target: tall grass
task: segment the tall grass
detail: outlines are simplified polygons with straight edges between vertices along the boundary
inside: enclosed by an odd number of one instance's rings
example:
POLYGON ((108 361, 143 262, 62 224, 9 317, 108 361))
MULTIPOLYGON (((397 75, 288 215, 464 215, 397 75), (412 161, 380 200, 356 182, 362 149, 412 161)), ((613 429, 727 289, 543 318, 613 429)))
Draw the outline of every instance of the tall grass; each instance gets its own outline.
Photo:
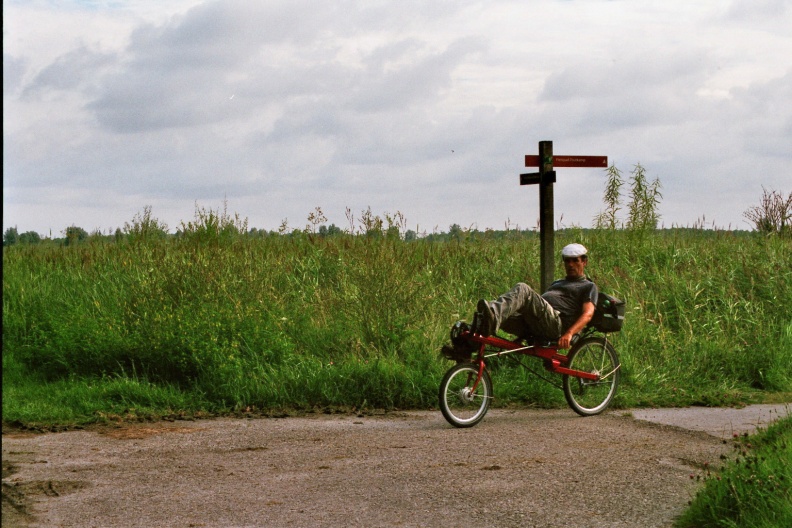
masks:
MULTIPOLYGON (((436 355, 455 319, 469 318, 478 297, 494 298, 520 280, 538 286, 538 238, 530 234, 468 234, 452 241, 402 240, 392 234, 318 236, 301 232, 283 236, 248 237, 235 220, 209 213, 184 226, 178 237, 138 236, 115 242, 103 239, 67 246, 43 245, 6 247, 3 256, 3 420, 34 420, 25 401, 66 390, 87 403, 70 407, 84 420, 94 419, 106 388, 115 386, 112 411, 169 412, 174 409, 214 412, 252 407, 263 410, 326 407, 428 408, 435 404, 437 384, 448 365, 436 355)), ((557 234, 556 243, 583 242, 591 252, 590 274, 602 289, 628 301, 625 330, 614 338, 624 366, 623 384, 616 405, 720 404, 743 400, 755 391, 792 392, 792 251, 788 239, 717 232, 652 232, 568 230, 557 234)), ((563 397, 520 369, 504 366, 495 377, 496 395, 503 404, 563 405, 563 397)), ((67 419, 55 410, 40 410, 39 420, 67 419)))

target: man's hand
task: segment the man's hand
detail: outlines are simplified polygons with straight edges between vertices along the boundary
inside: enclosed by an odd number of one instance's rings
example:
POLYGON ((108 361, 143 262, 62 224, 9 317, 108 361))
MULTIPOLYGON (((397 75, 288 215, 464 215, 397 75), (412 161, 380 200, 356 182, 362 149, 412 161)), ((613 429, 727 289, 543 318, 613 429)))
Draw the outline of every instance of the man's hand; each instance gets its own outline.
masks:
POLYGON ((569 348, 572 340, 573 336, 583 330, 593 317, 595 309, 595 306, 592 302, 588 301, 583 304, 582 313, 578 320, 568 329, 566 333, 561 336, 558 341, 559 348, 564 349, 569 348))
POLYGON ((575 334, 571 333, 572 332, 567 332, 558 339, 559 348, 564 349, 570 348, 570 344, 572 339, 575 334))

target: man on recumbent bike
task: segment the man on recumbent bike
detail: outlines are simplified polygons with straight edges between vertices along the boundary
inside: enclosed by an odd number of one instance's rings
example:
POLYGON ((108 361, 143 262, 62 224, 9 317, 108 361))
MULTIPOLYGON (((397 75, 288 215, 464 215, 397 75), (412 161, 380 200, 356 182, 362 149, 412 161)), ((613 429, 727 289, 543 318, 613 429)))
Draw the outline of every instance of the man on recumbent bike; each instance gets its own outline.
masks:
POLYGON ((478 321, 478 325, 470 330, 486 337, 494 334, 500 329, 520 337, 530 336, 553 341, 557 340, 560 349, 570 348, 574 337, 583 330, 593 317, 598 297, 598 287, 585 276, 585 269, 588 263, 587 249, 581 244, 573 243, 562 248, 562 257, 566 273, 566 277, 552 283, 546 292, 541 295, 524 283, 518 283, 510 290, 493 301, 479 300, 477 304, 478 317, 474 317, 474 321, 478 321))

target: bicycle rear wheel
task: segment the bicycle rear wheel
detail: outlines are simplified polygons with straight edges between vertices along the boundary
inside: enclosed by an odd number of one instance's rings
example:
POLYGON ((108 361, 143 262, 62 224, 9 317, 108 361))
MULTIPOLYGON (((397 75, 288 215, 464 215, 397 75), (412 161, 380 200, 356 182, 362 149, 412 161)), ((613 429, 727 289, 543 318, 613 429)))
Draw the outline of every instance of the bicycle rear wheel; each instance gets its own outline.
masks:
POLYGON ((570 407, 579 415, 588 416, 599 414, 609 406, 615 394, 620 375, 620 363, 614 347, 604 338, 591 336, 581 340, 570 350, 568 368, 598 375, 598 380, 585 379, 569 375, 563 375, 563 389, 566 400, 570 407))
POLYGON ((467 363, 463 363, 454 366, 446 372, 440 385, 439 392, 439 403, 442 414, 449 423, 460 428, 472 427, 481 421, 487 412, 492 396, 492 382, 488 371, 484 370, 477 386, 473 388, 478 376, 478 365, 467 363))

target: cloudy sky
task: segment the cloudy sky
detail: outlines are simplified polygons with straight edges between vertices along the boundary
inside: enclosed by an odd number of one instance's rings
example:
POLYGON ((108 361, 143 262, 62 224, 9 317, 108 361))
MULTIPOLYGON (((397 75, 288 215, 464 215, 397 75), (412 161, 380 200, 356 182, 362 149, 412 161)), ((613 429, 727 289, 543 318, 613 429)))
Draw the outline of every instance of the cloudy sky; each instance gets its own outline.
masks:
MULTIPOLYGON (((356 217, 369 208, 378 215, 402 213, 409 228, 419 232, 446 231, 452 223, 476 229, 537 226, 538 188, 518 185, 525 154, 536 154, 539 140, 553 140, 555 155, 604 155, 628 176, 638 162, 662 184, 661 217, 665 227, 704 223, 718 227, 751 228, 741 214, 760 200, 764 189, 792 192, 792 0, 459 0, 207 1, 199 0, 3 1, 3 226, 58 237, 69 225, 110 233, 147 208, 172 231, 194 218, 196 206, 237 213, 258 229, 304 228, 309 214, 319 206, 331 223, 347 228, 347 207, 356 217)), ((589 227, 602 206, 605 174, 602 169, 558 168, 555 201, 557 223, 589 227)))

